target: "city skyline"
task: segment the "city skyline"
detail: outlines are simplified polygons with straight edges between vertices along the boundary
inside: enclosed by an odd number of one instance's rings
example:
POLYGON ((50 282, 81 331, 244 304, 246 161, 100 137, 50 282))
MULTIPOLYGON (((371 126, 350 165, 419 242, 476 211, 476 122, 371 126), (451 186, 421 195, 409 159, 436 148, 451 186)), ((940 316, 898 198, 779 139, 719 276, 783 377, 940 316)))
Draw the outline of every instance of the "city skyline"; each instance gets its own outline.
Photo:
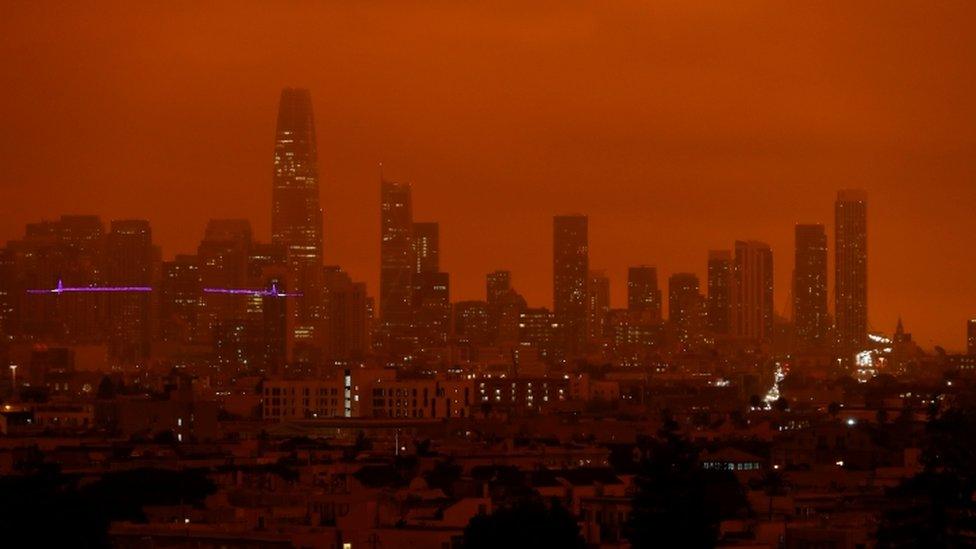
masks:
MULTIPOLYGON (((452 273, 452 300, 480 297, 483 273, 502 268, 517 274, 521 291, 533 305, 551 303, 549 260, 536 251, 548 246, 551 215, 581 210, 591 218, 591 265, 610 276, 613 306, 624 304, 627 266, 656 264, 661 282, 675 272, 692 272, 704 281, 707 249, 730 249, 735 238, 769 242, 779 266, 791 265, 794 224, 823 223, 833 243, 833 194, 838 188, 864 188, 871 197, 870 294, 872 329, 892 331, 900 315, 922 345, 963 349, 966 335, 958 326, 976 310, 976 294, 964 267, 973 266, 965 251, 974 170, 966 155, 975 142, 961 98, 972 85, 967 59, 954 54, 968 7, 944 6, 921 22, 911 6, 890 7, 886 17, 911 24, 921 50, 886 54, 877 44, 895 44, 894 25, 872 26, 861 59, 885 59, 854 70, 847 48, 819 44, 815 29, 829 26, 848 43, 863 35, 868 13, 816 12, 807 26, 781 8, 744 6, 741 13, 708 18, 692 7, 661 8, 658 22, 634 4, 592 18, 585 8, 507 14, 511 28, 489 17, 478 27, 487 39, 504 45, 512 32, 523 40, 494 55, 471 49, 456 30, 428 37, 415 46, 429 52, 460 47, 464 54, 440 67, 428 58, 366 45, 379 34, 396 44, 408 42, 400 23, 430 18, 430 8, 399 8, 374 19, 375 27, 359 35, 329 22, 347 10, 335 7, 313 9, 285 35, 258 31, 259 39, 232 52, 189 30, 196 20, 225 18, 245 33, 296 16, 290 7, 273 14, 248 6, 232 14, 185 11, 152 30, 139 6, 111 15, 125 25, 82 31, 83 10, 69 8, 47 29, 36 29, 34 7, 13 12, 4 53, 22 76, 9 86, 10 100, 0 107, 9 128, 0 201, 22 205, 0 218, 0 242, 17 238, 25 223, 73 212, 100 214, 104 219, 147 218, 166 258, 193 252, 209 218, 249 218, 256 235, 270 234, 269 155, 281 87, 310 88, 317 121, 326 264, 339 264, 378 293, 375 209, 377 165, 383 161, 389 178, 413 183, 418 219, 440 222, 443 271, 452 273), (631 17, 651 27, 677 56, 673 63, 652 55, 646 67, 620 52, 649 52, 647 41, 612 24, 631 17), (700 51, 679 47, 706 29, 720 37, 741 36, 741 22, 770 30, 740 41, 732 51, 712 43, 700 51), (444 80, 469 65, 500 70, 508 89, 467 78, 444 80), (771 98, 763 104, 735 90, 738 78, 749 78, 771 98), (567 74, 590 76, 579 100, 551 93, 571 86, 567 74), (508 66, 514 48, 547 69, 535 75, 519 63, 508 66), (48 92, 39 65, 76 94, 48 92), (163 31, 188 36, 186 44, 155 41, 163 31), (705 87, 701 75, 676 72, 683 63, 717 79, 705 87), (314 46, 321 58, 287 55, 300 45, 314 46), (33 47, 30 35, 75 37, 33 47), (570 51, 569 71, 557 72, 557 51, 570 51), (626 115, 616 106, 639 98, 642 108, 626 115), (792 43, 791 54, 768 51, 768 43, 792 43), (497 223, 477 206, 505 213, 506 224, 497 223), (939 278, 938 288, 918 287, 915 281, 939 278), (824 67, 834 80, 822 79, 807 66, 824 67), (131 56, 105 47, 123 40, 131 56), (763 55, 759 67, 735 60, 763 55), (192 61, 174 66, 168 60, 185 55, 192 61), (40 131, 55 124, 63 129, 55 135, 40 131), (736 116, 743 104, 756 116, 736 116), (120 79, 116 67, 139 77, 120 79)), ((477 8, 454 8, 432 15, 465 29, 485 14, 477 8)), ((784 313, 792 280, 789 269, 776 269, 776 313, 784 313)))
MULTIPOLYGON (((400 271, 399 278, 406 277, 404 281, 397 282, 394 286, 403 287, 399 291, 408 302, 414 301, 417 291, 414 280, 425 271, 434 274, 442 274, 446 276, 446 272, 434 272, 439 268, 441 252, 440 222, 414 222, 413 211, 413 196, 414 184, 407 182, 396 182, 385 179, 380 174, 380 216, 381 234, 391 231, 401 236, 393 236, 394 240, 400 241, 397 250, 394 254, 400 271), (402 210, 407 213, 389 216, 388 210, 402 210), (387 204, 391 201, 399 200, 403 203, 387 204)), ((832 328, 836 320, 837 304, 844 300, 837 292, 837 281, 846 268, 840 265, 838 258, 844 255, 843 246, 838 240, 838 227, 845 222, 850 224, 849 217, 841 214, 843 204, 852 201, 861 205, 856 215, 859 230, 866 235, 870 233, 864 228, 869 224, 867 210, 864 205, 869 201, 866 192, 860 189, 840 189, 835 195, 833 224, 819 223, 814 224, 798 223, 793 227, 796 232, 791 255, 799 254, 799 248, 810 244, 800 242, 800 230, 807 231, 814 228, 819 230, 821 239, 826 239, 828 227, 832 236, 830 244, 824 251, 829 251, 831 269, 831 275, 817 283, 824 285, 819 290, 821 297, 829 297, 826 307, 827 315, 826 321, 817 320, 822 325, 818 330, 824 331, 819 337, 826 337, 826 331, 832 328)), ((609 299, 606 305, 607 309, 631 308, 631 278, 635 269, 651 269, 656 277, 660 273, 664 273, 668 280, 678 277, 692 277, 699 279, 698 272, 703 272, 706 280, 716 253, 727 253, 721 250, 705 250, 705 259, 699 267, 681 271, 672 271, 655 264, 629 265, 622 277, 606 274, 606 269, 592 270, 588 260, 589 255, 588 236, 589 215, 584 214, 556 215, 551 216, 553 220, 577 217, 585 221, 583 233, 587 249, 584 253, 587 260, 582 272, 599 272, 602 279, 606 281, 609 299)), ((798 255, 795 259, 796 264, 790 270, 789 288, 784 291, 775 284, 784 276, 773 267, 773 307, 771 319, 780 318, 793 322, 797 321, 797 270, 800 260, 798 255)), ((272 246, 282 246, 282 251, 288 258, 292 258, 292 247, 299 248, 298 263, 326 267, 331 264, 321 257, 317 248, 309 254, 302 254, 303 246, 291 246, 284 242, 281 236, 273 232, 269 237, 272 246)), ((246 237, 250 243, 253 222, 249 219, 208 219, 202 242, 206 241, 215 223, 234 226, 232 230, 249 232, 246 237)), ((101 215, 90 213, 86 214, 64 213, 52 219, 38 219, 33 222, 42 224, 67 219, 77 219, 91 223, 95 219, 101 219, 101 215)), ((861 305, 860 314, 866 315, 867 331, 872 333, 893 334, 894 330, 884 326, 875 326, 871 321, 871 314, 866 305, 861 305)), ((109 229, 113 223, 148 223, 147 229, 151 234, 152 222, 148 220, 117 219, 104 219, 102 223, 102 230, 109 229)), ((671 320, 672 300, 658 296, 661 318, 671 320)), ((485 293, 460 296, 447 294, 451 304, 485 298, 485 293)), ((707 318, 708 305, 707 300, 711 294, 707 286, 702 286, 700 307, 707 318)), ((296 88, 283 88, 282 97, 296 93, 307 100, 311 97, 307 90, 296 88)), ((555 286, 553 284, 552 299, 547 302, 528 301, 530 306, 546 307, 555 310, 555 286)), ((960 350, 968 349, 971 337, 968 329, 962 330, 960 350)), ((381 238, 379 267, 375 270, 382 274, 384 262, 382 249, 389 245, 381 238)), ((184 253, 165 253, 161 256, 177 264, 184 253)), ((375 297, 382 305, 384 293, 381 274, 375 297)), ((325 239, 320 226, 313 225, 309 228, 317 240, 325 239)), ((57 280, 58 286, 52 289, 42 288, 30 291, 60 293, 62 281, 57 280)), ((870 255, 861 251, 852 253, 864 255, 857 260, 857 265, 863 265, 870 255)), ((825 257, 819 260, 821 269, 825 269, 829 259, 825 257)), ((848 276, 861 277, 867 281, 867 273, 848 274, 848 276)), ((272 187, 278 188, 278 176, 276 171, 272 187)), ((576 285, 585 284, 586 275, 582 275, 576 285)), ((322 209, 314 202, 309 202, 317 208, 317 214, 322 215, 322 209)), ((755 241, 747 242, 769 247, 765 242, 755 241)), ((292 276, 300 277, 305 276, 299 271, 293 271, 292 276)), ((277 164, 280 147, 276 146, 275 163, 277 164)), ((931 346, 944 346, 943 342, 933 341, 931 346)), ((858 246, 862 247, 868 236, 863 236, 858 246)), ((291 269, 295 268, 295 260, 288 259, 291 269)), ((898 314, 898 323, 902 323, 903 315, 898 314)), ((769 249, 773 258, 777 255, 775 250, 769 249)), ((733 242, 737 246, 745 241, 737 240, 733 242)), ((314 127, 311 127, 312 141, 314 141, 314 127)), ((856 348, 857 344, 849 343, 850 348, 856 348)), ((106 235, 110 237, 112 232, 107 230, 106 235)), ((74 291, 78 288, 68 288, 67 291, 74 291)), ((277 209, 273 207, 272 218, 277 209)), ((555 281, 555 266, 552 270, 555 281)), ((280 141, 281 131, 279 127, 278 133, 280 141)), ((805 337, 798 333, 800 340, 805 337)), ((311 121, 311 111, 307 114, 311 121)), ((276 203, 273 195, 271 203, 276 203)), ((481 273, 482 277, 491 273, 481 273)), ((585 316, 585 311, 577 314, 585 316)), ((864 288, 859 291, 864 295, 864 288)), ((530 295, 534 292, 523 292, 530 295)), ((294 295, 302 295, 300 291, 294 295)), ((585 304, 577 306, 585 308, 585 304)), ((407 307, 413 307, 412 302, 407 307)), ((968 323, 969 319, 963 319, 968 323)))
POLYGON ((840 549, 967 546, 976 538, 976 351, 976 256, 971 253, 976 217, 976 2, 621 1, 613 2, 277 2, 147 3, 98 0, 84 3, 14 2, 0 18, 0 310, 0 539, 2 547, 251 547, 321 549, 669 548, 840 549))

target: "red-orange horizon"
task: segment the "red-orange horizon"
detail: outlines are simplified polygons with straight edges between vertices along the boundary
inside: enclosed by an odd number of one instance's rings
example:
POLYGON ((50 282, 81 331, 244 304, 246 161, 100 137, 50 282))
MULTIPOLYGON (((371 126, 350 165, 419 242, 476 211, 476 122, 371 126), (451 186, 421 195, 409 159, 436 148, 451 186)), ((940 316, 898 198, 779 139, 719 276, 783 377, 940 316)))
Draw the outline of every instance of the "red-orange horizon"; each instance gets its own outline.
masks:
POLYGON ((269 240, 272 149, 277 93, 288 84, 311 88, 317 123, 327 262, 341 265, 377 295, 379 161, 387 178, 413 182, 415 219, 441 222, 442 268, 452 274, 452 300, 483 298, 485 272, 512 269, 515 285, 534 304, 551 305, 551 215, 577 210, 590 216, 590 264, 611 275, 613 306, 623 306, 627 265, 657 264, 663 290, 669 273, 691 271, 704 278, 707 250, 730 247, 735 239, 766 240, 775 253, 777 312, 787 312, 794 223, 824 223, 832 240, 835 190, 856 186, 869 192, 869 303, 872 328, 891 332, 900 314, 921 345, 962 349, 966 319, 976 316, 976 256, 971 252, 976 200, 975 46, 966 27, 976 13, 972 4, 868 3, 838 8, 747 2, 730 5, 671 3, 486 8, 450 5, 237 5, 154 8, 135 5, 62 6, 54 13, 32 4, 9 6, 1 28, 0 57, 7 68, 0 97, 0 242, 20 237, 25 223, 70 212, 149 220, 166 256, 194 251, 209 218, 248 217, 261 240, 269 240))

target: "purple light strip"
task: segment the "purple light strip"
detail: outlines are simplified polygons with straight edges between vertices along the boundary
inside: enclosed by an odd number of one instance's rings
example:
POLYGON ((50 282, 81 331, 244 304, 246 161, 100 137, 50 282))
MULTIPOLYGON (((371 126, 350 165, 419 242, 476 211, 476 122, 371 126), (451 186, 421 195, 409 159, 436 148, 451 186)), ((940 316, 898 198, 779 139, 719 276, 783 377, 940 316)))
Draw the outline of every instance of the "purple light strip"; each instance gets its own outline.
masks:
POLYGON ((74 293, 82 293, 131 292, 152 292, 152 287, 136 286, 99 286, 77 287, 65 287, 59 278, 57 287, 52 289, 28 289, 27 294, 51 294, 74 293))
POLYGON ((301 297, 303 293, 291 293, 280 291, 274 282, 269 289, 248 289, 226 288, 203 288, 204 293, 257 296, 260 297, 274 297, 278 298, 297 297, 301 297))

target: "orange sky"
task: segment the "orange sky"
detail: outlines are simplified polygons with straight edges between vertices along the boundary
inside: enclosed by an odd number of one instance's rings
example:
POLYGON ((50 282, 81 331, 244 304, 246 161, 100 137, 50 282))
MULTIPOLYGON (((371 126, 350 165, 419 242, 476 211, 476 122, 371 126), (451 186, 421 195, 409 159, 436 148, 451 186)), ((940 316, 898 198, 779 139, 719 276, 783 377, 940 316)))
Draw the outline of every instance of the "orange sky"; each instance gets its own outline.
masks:
POLYGON ((237 3, 159 7, 18 2, 4 5, 0 30, 0 241, 19 237, 26 222, 74 212, 149 219, 166 256, 194 250, 210 217, 249 217, 261 239, 268 239, 273 128, 278 90, 287 85, 311 88, 317 117, 328 262, 340 264, 375 291, 378 274, 378 162, 389 178, 413 182, 416 219, 441 222, 443 268, 452 273, 453 299, 483 297, 484 272, 507 267, 532 304, 548 304, 551 298, 551 215, 579 211, 590 215, 591 265, 612 275, 614 306, 623 306, 627 264, 656 263, 663 280, 674 271, 704 272, 707 249, 729 247, 736 237, 769 241, 775 253, 778 312, 785 312, 792 262, 792 229, 795 222, 831 223, 835 189, 861 186, 869 191, 870 318, 873 328, 891 331, 900 313, 921 344, 962 348, 965 319, 976 315, 976 127, 976 41, 972 36, 976 2, 890 2, 822 3, 669 1, 505 4, 477 7, 453 3, 237 3))

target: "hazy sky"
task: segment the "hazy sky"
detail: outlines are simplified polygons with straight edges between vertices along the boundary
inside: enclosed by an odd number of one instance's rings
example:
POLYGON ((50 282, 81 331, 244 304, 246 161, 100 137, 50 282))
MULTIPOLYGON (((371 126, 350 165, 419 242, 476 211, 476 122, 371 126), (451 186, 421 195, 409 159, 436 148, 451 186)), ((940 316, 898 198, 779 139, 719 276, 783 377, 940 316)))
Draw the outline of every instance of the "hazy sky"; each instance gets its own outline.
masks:
POLYGON ((506 267, 531 304, 548 305, 551 299, 551 215, 576 211, 590 215, 591 266, 609 273, 615 306, 624 306, 627 265, 657 264, 663 288, 671 272, 694 271, 704 278, 707 249, 730 247, 735 238, 763 239, 774 247, 777 311, 787 314, 794 223, 823 222, 833 238, 833 198, 838 188, 859 187, 869 190, 870 321, 873 328, 891 332, 900 313, 920 344, 962 348, 965 319, 976 315, 976 84, 975 2, 672 2, 457 3, 373 2, 311 3, 103 3, 7 2, 0 24, 0 242, 21 236, 24 223, 69 212, 149 219, 166 256, 194 251, 209 217, 248 217, 261 240, 269 239, 272 147, 277 97, 282 86, 310 87, 316 112, 328 263, 338 263, 377 294, 379 162, 388 178, 414 183, 415 219, 441 222, 442 268, 452 273, 452 299, 482 298, 486 271, 506 267))

